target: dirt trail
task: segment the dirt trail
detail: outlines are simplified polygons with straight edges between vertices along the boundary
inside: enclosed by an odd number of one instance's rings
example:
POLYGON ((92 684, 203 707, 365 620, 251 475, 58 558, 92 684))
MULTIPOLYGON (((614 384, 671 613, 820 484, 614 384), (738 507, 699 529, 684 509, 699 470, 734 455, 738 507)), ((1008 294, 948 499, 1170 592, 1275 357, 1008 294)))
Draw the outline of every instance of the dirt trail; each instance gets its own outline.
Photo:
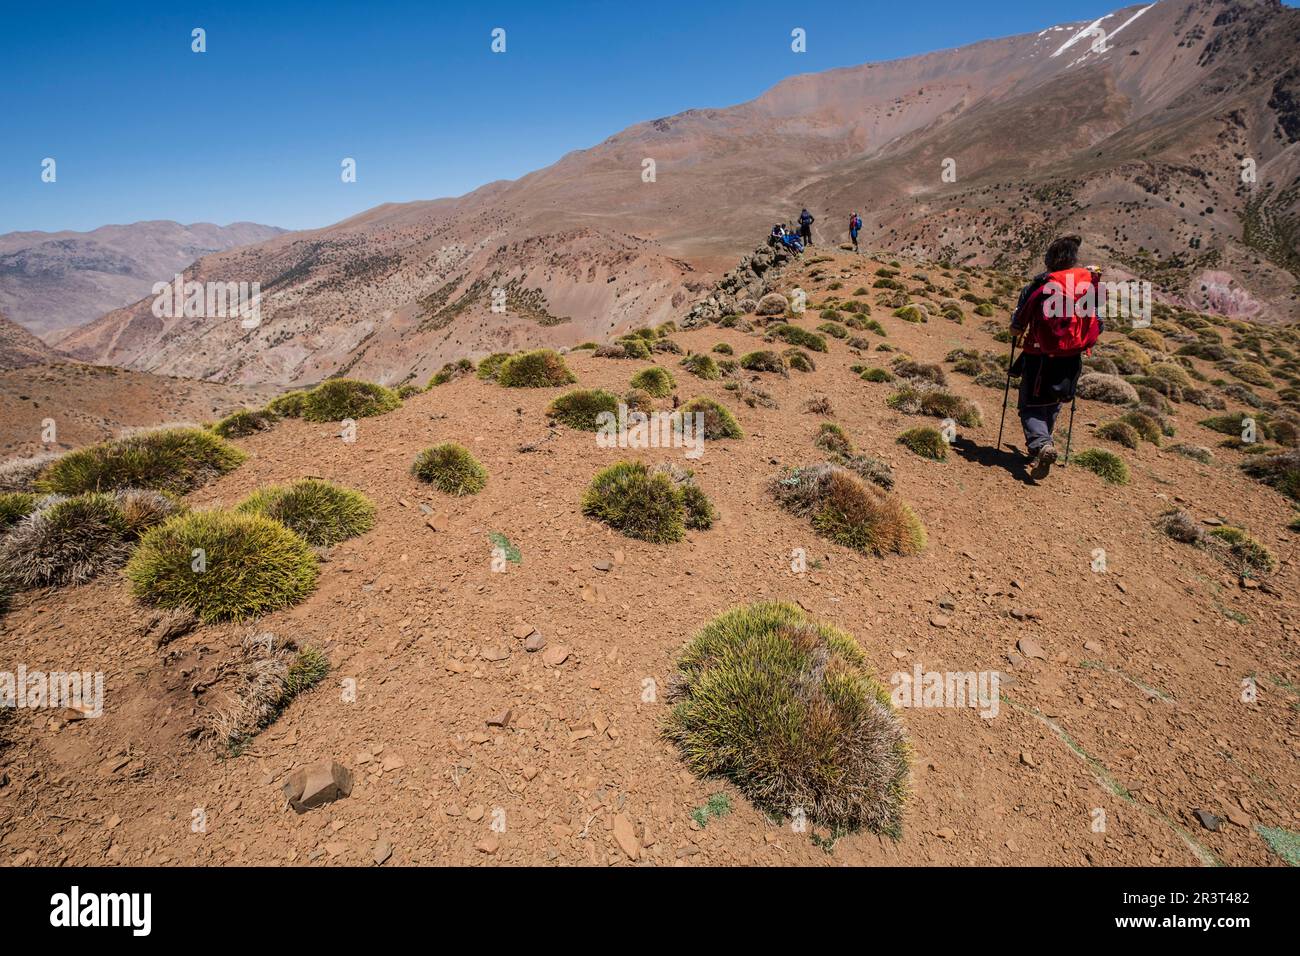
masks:
MULTIPOLYGON (((861 382, 850 364, 886 365, 892 354, 861 354, 834 340, 812 373, 761 377, 780 408, 745 408, 719 383, 696 380, 663 353, 683 399, 708 394, 735 410, 747 438, 711 443, 692 468, 722 515, 715 528, 662 547, 627 539, 580 515, 580 496, 596 470, 623 457, 681 460, 681 451, 598 449, 593 435, 564 429, 531 454, 517 448, 547 435, 543 410, 560 389, 508 390, 469 377, 412 398, 397 413, 360 421, 355 444, 341 442, 334 427, 290 421, 238 443, 252 455, 245 466, 189 497, 192 505, 232 503, 261 484, 317 475, 364 491, 379 507, 374 531, 333 548, 311 598, 256 625, 326 650, 335 670, 237 758, 223 759, 188 736, 212 703, 189 688, 227 654, 247 627, 203 627, 160 653, 137 631, 144 614, 116 574, 75 590, 20 596, 0 625, 1 665, 105 671, 107 716, 65 724, 39 711, 17 714, 13 746, 0 753, 0 860, 9 863, 371 863, 377 843, 393 847, 390 864, 628 864, 614 831, 630 822, 642 862, 688 864, 1277 864, 1253 825, 1298 828, 1296 540, 1285 498, 1239 474, 1239 455, 1195 423, 1204 409, 1177 406, 1178 440, 1215 447, 1208 467, 1150 445, 1122 453, 1134 472, 1131 486, 1116 489, 1080 467, 1058 468, 1041 487, 1019 482, 1009 457, 992 455, 1001 395, 949 370, 950 389, 983 405, 984 424, 961 432, 958 453, 935 464, 894 443, 903 429, 928 422, 886 408, 891 385, 861 382), (674 657, 699 626, 735 603, 786 598, 855 635, 886 682, 895 671, 1001 671, 1003 703, 992 720, 972 709, 912 708, 901 713, 915 750, 911 798, 900 842, 853 834, 827 846, 755 811, 728 783, 695 779, 659 735, 674 657), (837 421, 860 449, 886 459, 930 535, 919 558, 866 558, 815 537, 807 524, 778 510, 764 487, 781 466, 819 461, 812 439, 822 417, 801 410, 812 394, 828 395, 837 421), (1247 527, 1280 557, 1268 589, 1245 589, 1207 554, 1165 538, 1151 525, 1173 505, 1247 527), (446 439, 465 443, 491 473, 486 490, 467 500, 443 498, 407 475, 417 451, 446 439), (300 816, 286 807, 278 787, 293 768, 332 757, 357 773, 352 797, 300 816), (570 654, 553 668, 521 646, 528 626, 570 654), (493 572, 491 532, 520 548, 521 562, 493 572), (700 828, 691 812, 722 792, 732 808, 700 828), (1257 675, 1259 701, 1241 703, 1241 680, 1257 675), (1198 807, 1225 818, 1215 833, 1197 824, 1198 807), (794 548, 805 548, 812 568, 792 573, 794 548), (513 716, 504 730, 485 722, 508 708, 513 716), (1106 573, 1092 571, 1096 548, 1106 550, 1106 573), (446 531, 431 530, 426 519, 444 515, 446 531), (937 618, 945 594, 956 607, 937 618)), ((936 363, 954 346, 1000 349, 963 302, 967 322, 910 325, 892 317, 867 294, 894 347, 936 363)), ((870 284, 878 261, 836 253, 819 279, 791 271, 814 302, 870 284)), ((581 385, 622 391, 644 363, 600 359, 580 350, 566 356, 581 385)), ((738 355, 761 346, 756 335, 711 327, 672 336, 687 351, 728 342, 738 355)), ((1089 436, 1111 409, 1080 401, 1074 447, 1112 447, 1089 436)))

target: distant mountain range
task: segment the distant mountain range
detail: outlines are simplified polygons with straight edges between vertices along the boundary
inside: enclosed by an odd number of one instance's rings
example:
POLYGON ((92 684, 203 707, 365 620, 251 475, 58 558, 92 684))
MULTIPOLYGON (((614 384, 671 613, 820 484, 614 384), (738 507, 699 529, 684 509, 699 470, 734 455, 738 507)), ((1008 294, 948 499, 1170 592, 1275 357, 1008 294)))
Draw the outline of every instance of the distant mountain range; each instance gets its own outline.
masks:
POLYGON ((147 295, 155 281, 167 280, 202 257, 237 246, 261 242, 285 232, 281 229, 247 222, 222 226, 204 223, 185 225, 170 221, 148 221, 122 225, 108 225, 89 232, 14 232, 0 235, 0 309, 21 325, 43 337, 56 338, 61 331, 85 323, 147 295))
POLYGON ((1115 276, 1150 278, 1161 296, 1200 308, 1270 322, 1293 321, 1300 306, 1300 12, 1272 0, 1167 0, 1123 8, 1100 19, 903 59, 790 78, 751 102, 725 109, 699 109, 637 125, 516 181, 493 183, 458 199, 383 205, 328 228, 290 234, 204 257, 189 270, 190 279, 261 282, 263 321, 252 330, 231 319, 155 317, 147 299, 111 312, 60 340, 77 357, 144 370, 234 382, 303 383, 342 373, 393 383, 423 378, 450 358, 541 343, 571 345, 641 323, 679 317, 719 273, 766 235, 772 224, 812 210, 818 242, 843 242, 849 212, 861 213, 868 247, 938 262, 989 265, 1032 274, 1048 240, 1063 231, 1082 233, 1087 257, 1115 276))

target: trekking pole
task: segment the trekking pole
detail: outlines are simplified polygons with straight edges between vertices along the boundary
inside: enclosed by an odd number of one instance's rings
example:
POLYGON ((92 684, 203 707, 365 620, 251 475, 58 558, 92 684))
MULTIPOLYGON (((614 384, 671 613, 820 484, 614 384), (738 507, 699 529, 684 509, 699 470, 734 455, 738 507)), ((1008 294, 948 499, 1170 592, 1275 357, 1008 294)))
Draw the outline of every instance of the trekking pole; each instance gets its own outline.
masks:
POLYGON ((997 445, 997 450, 1000 451, 1001 447, 1005 422, 1005 416, 1009 400, 1009 389, 1012 376, 1012 367, 1014 363, 1015 337, 1011 339, 1010 353, 1007 376, 1004 392, 1004 398, 997 445))

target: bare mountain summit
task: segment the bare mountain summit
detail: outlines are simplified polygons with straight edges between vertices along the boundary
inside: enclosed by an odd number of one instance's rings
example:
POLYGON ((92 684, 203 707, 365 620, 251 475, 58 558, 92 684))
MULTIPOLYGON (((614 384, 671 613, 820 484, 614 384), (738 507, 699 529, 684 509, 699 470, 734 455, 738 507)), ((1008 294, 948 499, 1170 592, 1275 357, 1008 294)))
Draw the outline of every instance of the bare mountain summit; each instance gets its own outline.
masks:
POLYGON ((111 310, 133 302, 148 293, 155 281, 167 280, 199 258, 237 246, 260 242, 284 232, 279 228, 244 222, 222 226, 206 223, 185 225, 170 221, 147 221, 124 225, 108 225, 89 232, 14 232, 0 235, 0 307, 21 325, 54 342, 63 330, 86 323, 111 310))
POLYGON ((805 205, 818 217, 816 240, 838 244, 850 211, 861 212, 868 246, 935 261, 1031 272, 1048 238, 1064 230, 1083 233, 1091 256, 1113 276, 1150 279, 1160 297, 1207 311, 1271 322, 1294 320, 1300 299, 1300 12, 1270 0, 1167 0, 1122 9, 1098 19, 920 56, 790 78, 751 102, 724 109, 695 110, 637 125, 516 181, 493 183, 458 199, 384 205, 331 227, 206 257, 190 269, 192 279, 261 282, 262 323, 251 330, 232 320, 155 317, 147 300, 102 317, 60 343, 78 357, 135 368, 233 382, 308 382, 342 372, 391 384, 422 379, 449 359, 531 344, 572 345, 634 325, 682 316, 716 276, 778 221, 791 221, 805 205))

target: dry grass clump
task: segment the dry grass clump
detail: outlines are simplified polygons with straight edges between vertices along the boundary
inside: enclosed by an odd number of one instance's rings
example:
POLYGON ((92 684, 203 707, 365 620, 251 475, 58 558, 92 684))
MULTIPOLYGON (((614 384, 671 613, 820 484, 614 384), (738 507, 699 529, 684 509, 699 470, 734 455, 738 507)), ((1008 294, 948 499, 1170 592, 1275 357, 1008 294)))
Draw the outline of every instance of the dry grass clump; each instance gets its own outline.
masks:
POLYGON ((1080 398, 1112 404, 1125 405, 1134 405, 1138 403, 1138 395, 1134 386, 1118 376, 1094 372, 1086 372, 1078 378, 1077 393, 1080 398))
POLYGON ((822 422, 819 427, 817 434, 814 439, 814 445, 820 449, 832 455, 847 457, 852 455, 854 451, 853 444, 842 427, 835 423, 829 422, 822 422))
POLYGON ((824 395, 817 395, 803 403, 803 411, 814 414, 829 416, 834 415, 833 406, 828 396, 824 395))
POLYGON ((1189 513, 1179 508, 1162 514, 1155 526, 1172 539, 1204 549, 1222 563, 1239 575, 1250 577, 1264 576, 1273 573, 1277 567, 1276 559, 1270 550, 1242 528, 1228 525, 1217 526, 1207 530, 1189 513))
POLYGON ((204 623, 251 618, 298 602, 314 589, 318 572, 317 560, 308 543, 281 524, 260 514, 212 510, 176 515, 146 533, 125 569, 137 599, 156 607, 191 610, 204 623))
MULTIPOLYGON (((686 357, 680 363, 689 373, 706 380, 717 380, 722 376, 716 362, 709 354, 697 353, 686 357)), ((726 345, 726 352, 721 354, 732 354, 731 347, 726 345)), ((719 347, 715 345, 714 352, 718 351, 719 347)))
POLYGON ((726 776, 761 810, 781 818, 798 812, 839 834, 860 829, 899 838, 907 789, 909 746, 886 689, 874 677, 860 648, 848 633, 809 620, 800 609, 786 603, 761 603, 733 609, 715 618, 697 633, 680 657, 665 734, 679 747, 690 770, 704 777, 726 776))
POLYGON ((308 392, 303 401, 302 417, 309 422, 337 422, 381 415, 399 408, 403 404, 395 391, 378 384, 346 379, 330 379, 308 392))
POLYGON ((1132 428, 1143 441, 1159 446, 1162 442, 1163 424, 1164 420, 1162 415, 1158 418, 1144 411, 1140 408, 1129 412, 1117 419, 1132 428))
POLYGON ((248 456, 211 432, 201 428, 177 427, 144 431, 79 449, 55 459, 41 473, 34 483, 37 490, 68 495, 133 487, 183 494, 216 477, 237 468, 248 456))
POLYGON ((63 452, 43 452, 33 456, 9 460, 0 465, 0 492, 29 492, 36 491, 36 479, 50 464, 63 456, 63 452))
POLYGON ((280 416, 269 409, 254 410, 244 408, 225 417, 211 427, 213 433, 224 439, 245 437, 269 429, 279 420, 280 416))
POLYGON ((725 407, 711 398, 700 396, 690 400, 680 408, 679 413, 693 415, 697 413, 703 413, 704 435, 706 440, 729 439, 744 439, 744 433, 734 415, 725 407))
POLYGON ((489 474, 468 449, 456 442, 446 442, 426 449, 418 454, 411 468, 412 475, 422 481, 432 484, 447 494, 458 496, 477 494, 485 487, 489 474))
POLYGON ((249 496, 236 507, 237 511, 261 514, 278 521, 314 546, 327 547, 370 530, 375 524, 375 506, 364 494, 322 480, 304 479, 285 486, 273 486, 260 489, 249 496))
POLYGON ((797 348, 792 347, 782 351, 782 357, 789 369, 806 373, 815 371, 816 366, 811 356, 797 348))
POLYGON ((899 378, 910 381, 924 382, 941 387, 946 386, 947 382, 946 376, 942 368, 936 364, 918 362, 905 356, 899 356, 891 363, 894 374, 899 378))
POLYGON ((749 371, 764 372, 771 372, 786 374, 786 366, 780 355, 774 351, 764 350, 758 350, 745 354, 740 360, 740 367, 749 371))
POLYGON ((838 463, 863 479, 886 490, 892 490, 895 481, 892 469, 886 462, 868 454, 859 453, 851 456, 839 459, 838 463))
POLYGON ((1170 450, 1178 454, 1203 464, 1209 464, 1213 459, 1213 452, 1208 448, 1190 444, 1181 443, 1171 446, 1170 450))
MULTIPOLYGON (((504 387, 540 388, 571 384, 577 381, 558 352, 551 349, 539 349, 513 355, 502 361, 496 372, 495 380, 504 387)), ((645 357, 650 356, 647 348, 645 357)))
POLYGON ((296 697, 320 683, 329 672, 329 663, 323 652, 311 646, 299 648, 291 639, 252 630, 243 637, 235 662, 223 665, 223 672, 233 679, 234 687, 227 687, 224 700, 209 719, 208 730, 220 746, 237 756, 251 739, 274 722, 296 697))
POLYGON ((778 503, 793 514, 809 518, 818 534, 854 550, 879 556, 891 553, 910 555, 918 553, 924 548, 926 540, 923 527, 910 508, 897 497, 869 484, 853 472, 838 464, 822 463, 817 465, 784 471, 772 482, 772 492, 778 503))
POLYGON ((976 427, 982 423, 982 413, 978 405, 966 399, 940 389, 920 388, 910 384, 904 386, 886 400, 886 404, 893 409, 909 414, 920 414, 943 419, 950 418, 965 427, 976 427))
POLYGON ((1272 377, 1264 366, 1254 362, 1239 362, 1229 366, 1228 372, 1235 377, 1250 384, 1265 387, 1271 387, 1273 383, 1272 377))
POLYGON ((507 352, 497 352, 490 354, 479 361, 476 370, 476 378, 486 381, 494 381, 501 366, 513 353, 507 352))
POLYGON ((475 364, 467 358, 462 358, 456 361, 445 363, 439 371, 433 375, 425 388, 433 388, 467 376, 476 372, 475 364))
POLYGON ((302 418, 307 390, 294 390, 275 397, 266 406, 264 410, 281 418, 302 418))
POLYGON ((873 367, 865 369, 860 375, 860 378, 864 381, 875 383, 889 383, 895 381, 895 376, 889 371, 883 368, 873 367))
POLYGON ((768 335, 784 342, 789 345, 806 349, 811 351, 825 353, 828 349, 825 336, 788 323, 784 323, 770 327, 767 331, 768 335))
POLYGON ((1125 422, 1117 420, 1103 423, 1096 430, 1096 435, 1102 439, 1114 441, 1129 449, 1136 450, 1141 439, 1139 434, 1134 427, 1125 422))
POLYGON ((602 522, 629 537, 654 543, 668 543, 681 541, 687 528, 705 530, 716 520, 716 512, 706 496, 695 484, 691 472, 668 465, 651 468, 641 462, 623 461, 602 470, 594 477, 583 497, 582 508, 584 514, 602 522))
POLYGON ((1293 499, 1300 500, 1300 451, 1290 450, 1288 451, 1258 456, 1242 463, 1241 468, 1247 475, 1272 487, 1293 499))

